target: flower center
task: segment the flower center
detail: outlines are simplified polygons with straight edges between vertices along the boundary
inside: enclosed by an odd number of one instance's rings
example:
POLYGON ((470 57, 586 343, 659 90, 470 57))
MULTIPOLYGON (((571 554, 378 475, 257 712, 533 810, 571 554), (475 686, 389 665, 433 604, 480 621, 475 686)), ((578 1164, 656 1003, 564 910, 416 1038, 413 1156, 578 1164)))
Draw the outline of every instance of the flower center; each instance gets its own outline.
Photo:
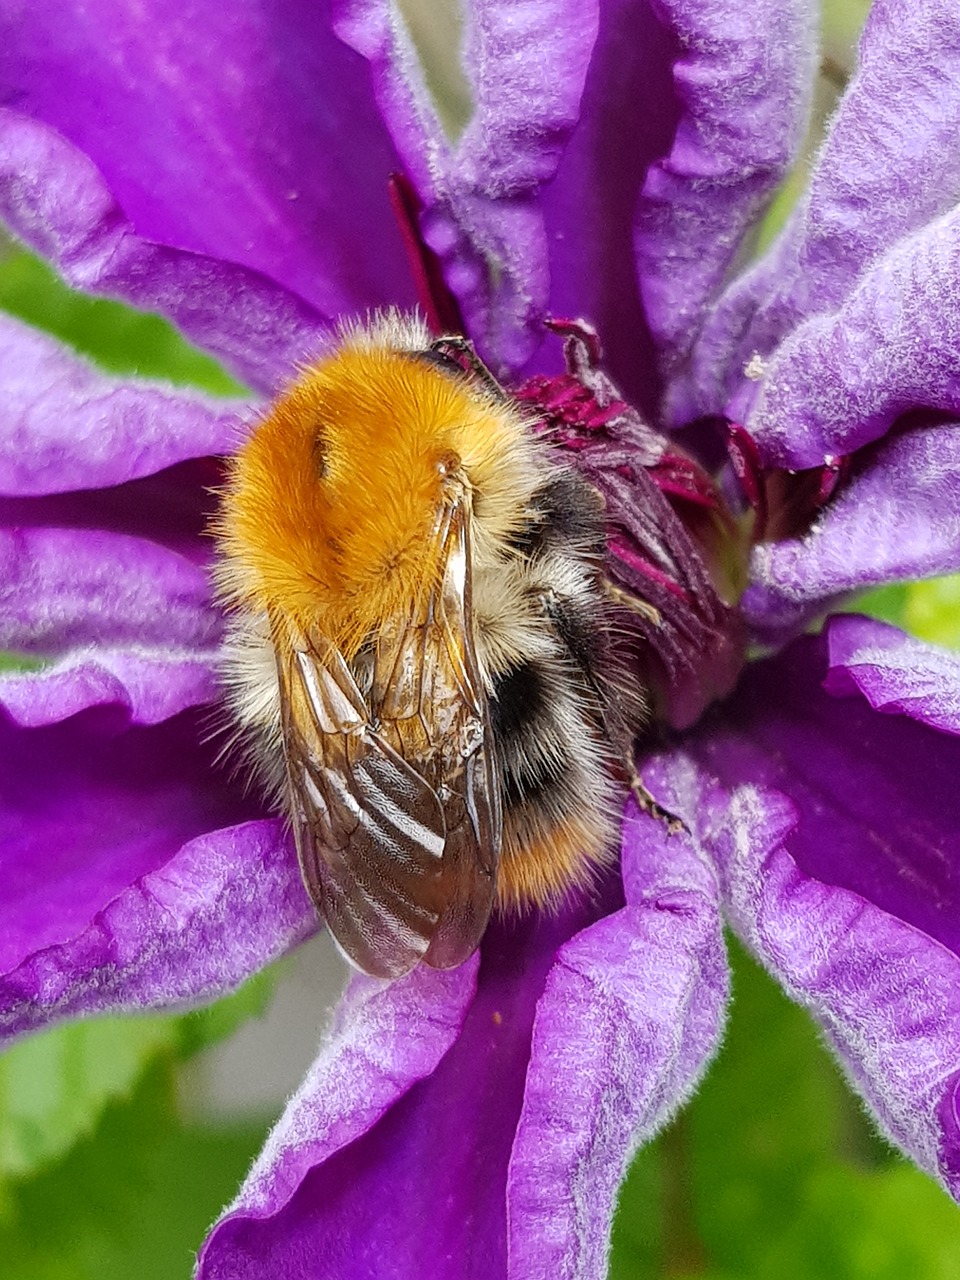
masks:
MULTIPOLYGON (((550 440, 603 495, 607 514, 607 571, 612 596, 623 609, 619 632, 628 660, 653 696, 656 720, 681 729, 695 722, 709 704, 731 692, 745 659, 746 631, 736 604, 745 584, 749 540, 710 474, 694 457, 648 425, 603 372, 597 333, 584 321, 552 320, 546 326, 564 339, 565 370, 553 376, 538 375, 507 391, 530 414, 533 430, 550 440)), ((453 341, 466 332, 458 304, 446 284, 440 260, 423 239, 419 223, 421 201, 404 175, 393 175, 389 188, 424 312, 432 331, 453 341)))

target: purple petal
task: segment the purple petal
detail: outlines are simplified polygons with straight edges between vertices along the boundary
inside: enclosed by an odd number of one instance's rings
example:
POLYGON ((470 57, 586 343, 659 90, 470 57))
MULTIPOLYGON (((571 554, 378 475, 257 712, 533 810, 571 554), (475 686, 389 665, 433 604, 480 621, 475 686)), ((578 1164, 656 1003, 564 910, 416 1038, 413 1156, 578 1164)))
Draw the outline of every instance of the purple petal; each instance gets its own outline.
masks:
POLYGON ((404 168, 424 205, 420 226, 425 239, 440 260, 445 282, 458 300, 468 334, 501 376, 527 358, 534 340, 531 331, 546 298, 541 224, 535 210, 522 198, 501 207, 474 195, 456 174, 452 152, 425 80, 417 51, 406 25, 389 0, 343 0, 336 10, 335 29, 342 40, 369 62, 374 95, 404 168), (490 261, 498 263, 499 284, 492 285, 490 261))
POLYGON ((371 62, 375 96, 404 164, 426 203, 424 234, 445 265, 448 282, 460 301, 470 334, 501 372, 514 370, 529 357, 547 301, 546 247, 542 219, 533 199, 537 186, 553 177, 561 151, 576 122, 581 91, 597 25, 596 0, 557 0, 519 7, 508 0, 480 0, 469 12, 464 53, 465 70, 476 106, 466 132, 455 147, 445 138, 409 33, 386 0, 354 0, 343 5, 336 24, 339 35, 371 62), (489 261, 497 264, 495 284, 489 261))
MULTIPOLYGON (((196 11, 154 0, 126 6, 70 0, 39 0, 0 19, 0 100, 60 132, 93 162, 139 237, 236 263, 263 273, 304 297, 326 317, 413 299, 401 242, 391 218, 385 182, 398 163, 372 99, 366 67, 332 32, 328 3, 281 0, 272 4, 221 5, 196 11)), ((258 305, 246 298, 248 312, 270 304, 271 289, 260 280, 258 305)), ((155 256, 146 262, 142 249, 136 258, 152 273, 159 267, 155 256)), ((230 321, 241 323, 236 301, 226 308, 230 321)))
POLYGON ((394 1275, 420 1275, 428 1257, 432 1276, 477 1280, 504 1275, 507 1267, 507 1168, 522 1100, 535 1007, 559 944, 597 915, 598 906, 572 907, 554 919, 533 914, 518 922, 494 921, 483 940, 477 996, 463 1018, 473 981, 472 963, 446 976, 417 974, 388 988, 361 983, 357 991, 378 993, 372 1010, 379 1033, 372 1040, 362 1020, 355 1036, 350 1031, 350 1006, 341 1021, 344 1030, 330 1042, 301 1093, 293 1100, 253 1177, 226 1218, 215 1229, 201 1257, 200 1280, 280 1275, 296 1280, 322 1275, 374 1274, 386 1258, 394 1275), (369 1048, 370 1060, 358 1062, 353 1046, 357 1035, 369 1048), (424 1054, 417 1037, 425 1025, 430 1033, 429 1055, 424 1054), (439 1037, 429 1022, 438 1001, 442 1020, 439 1037), (437 999, 444 981, 450 994, 437 999))
MULTIPOLYGON (((939 1176, 955 1196, 960 1195, 959 1130, 953 1108, 960 1071, 960 962, 954 953, 918 928, 873 904, 868 897, 811 875, 803 857, 813 836, 829 855, 835 848, 833 826, 839 810, 814 798, 794 761, 778 771, 784 790, 753 784, 753 778, 766 772, 767 756, 742 749, 735 761, 727 759, 726 744, 720 743, 707 757, 712 768, 722 759, 730 794, 725 796, 700 774, 700 796, 682 815, 698 823, 724 881, 724 891, 733 925, 793 998, 807 1007, 823 1027, 854 1086, 862 1093, 883 1131, 925 1169, 939 1176)), ((860 853, 865 863, 883 851, 874 832, 862 831, 860 853)), ((678 765, 679 781, 693 799, 697 774, 678 765)), ((856 757, 851 754, 844 779, 849 789, 856 775, 856 757)))
MULTIPOLYGON (((777 658, 751 666, 724 712, 724 723, 713 726, 700 737, 702 756, 725 786, 746 782, 784 792, 795 806, 799 818, 786 846, 804 874, 861 896, 881 910, 921 931, 960 954, 960 791, 955 782, 960 763, 960 740, 910 716, 877 713, 859 690, 858 678, 843 679, 843 661, 833 660, 828 693, 822 688, 828 673, 828 639, 823 635, 799 639, 777 658)), ((927 659, 901 651, 902 668, 890 684, 904 688, 910 684, 912 664, 922 671, 927 659)))
POLYGON ((511 1159, 509 1181, 509 1275, 519 1280, 535 1275, 591 1277, 605 1275, 611 1223, 618 1189, 633 1152, 656 1133, 691 1092, 719 1041, 728 982, 715 879, 700 850, 686 834, 670 836, 662 824, 631 809, 624 830, 623 857, 628 906, 584 930, 560 949, 537 1009, 523 1108, 511 1159))
MULTIPOLYGON (((247 823, 201 835, 170 851, 165 859, 151 859, 151 869, 136 876, 132 858, 113 893, 105 885, 99 895, 85 893, 86 912, 69 911, 73 931, 60 943, 42 943, 37 919, 32 922, 30 948, 21 964, 0 978, 0 1030, 4 1037, 21 1034, 70 1016, 194 1005, 224 994, 301 941, 317 926, 316 915, 302 884, 292 845, 280 822, 273 820, 247 823)), ((68 918, 62 903, 48 904, 61 918, 57 933, 62 935, 68 918)))
MULTIPOLYGON (((248 1251, 262 1233, 258 1226, 288 1205, 309 1172, 367 1134, 418 1082, 430 1076, 459 1033, 475 990, 477 965, 475 958, 453 971, 434 971, 423 965, 403 980, 388 983, 358 975, 352 979, 337 1012, 337 1023, 319 1057, 268 1140, 235 1202, 215 1229, 201 1253, 197 1277, 259 1275, 248 1251)), ((312 1274, 306 1261, 297 1266, 295 1248, 285 1260, 282 1273, 291 1279, 312 1274)), ((360 1235, 333 1244, 349 1251, 356 1262, 370 1246, 360 1235)), ((334 1274, 332 1258, 327 1253, 325 1274, 334 1274)))
POLYGON ((830 619, 826 630, 830 667, 823 688, 838 697, 859 690, 875 710, 905 715, 948 733, 960 734, 960 655, 953 651, 916 640, 893 627, 870 618, 853 615, 842 615, 830 619))
POLYGON ((803 624, 806 619, 824 610, 832 599, 874 584, 951 572, 960 568, 960 528, 955 514, 960 507, 960 431, 955 423, 912 428, 891 436, 864 459, 864 469, 838 494, 805 537, 760 545, 753 551, 750 585, 741 603, 746 617, 762 635, 774 638, 803 624))
MULTIPOLYGON (((828 455, 847 454, 884 434, 898 416, 912 409, 931 409, 960 414, 960 371, 955 354, 960 343, 960 297, 955 286, 960 263, 960 211, 955 210, 898 243, 872 265, 838 312, 816 316, 803 323, 786 339, 767 364, 756 401, 745 422, 768 463, 799 469, 821 464, 828 455)), ((752 391, 741 402, 735 400, 729 414, 742 420, 752 391)))
POLYGON ((217 507, 217 491, 225 482, 221 460, 205 456, 178 463, 159 472, 107 488, 87 489, 28 498, 0 498, 0 527, 23 530, 44 528, 126 534, 169 549, 198 566, 209 566, 214 550, 208 527, 217 507))
MULTIPOLYGON (((960 1070, 960 800, 955 783, 960 757, 960 741, 911 717, 876 713, 857 689, 857 677, 841 680, 843 643, 872 633, 892 648, 895 636, 865 620, 840 623, 829 682, 838 697, 823 690, 829 642, 823 637, 805 637, 775 659, 754 665, 721 720, 703 730, 689 746, 729 793, 725 794, 691 769, 681 816, 699 822, 724 880, 724 890, 735 925, 788 991, 814 1012, 885 1131, 923 1167, 938 1174, 953 1194, 960 1197, 960 1145, 954 1105, 960 1070)), ((893 683, 909 685, 909 658, 893 683)))
MULTIPOLYGON (((4 886, 0 948, 0 969, 8 969, 40 949, 69 943, 89 927, 95 915, 142 876, 158 872, 187 843, 211 831, 261 814, 239 786, 213 770, 214 747, 200 741, 209 736, 208 715, 192 710, 152 727, 131 727, 128 713, 108 707, 95 707, 54 725, 23 730, 0 716, 0 878, 4 886)), ((211 859, 217 856, 215 843, 207 850, 211 859)), ((149 932, 140 941, 147 947, 149 932)))
POLYGON ((859 68, 838 109, 812 177, 809 194, 767 256, 728 290, 706 326, 697 361, 700 411, 720 410, 741 381, 743 366, 755 351, 766 357, 802 317, 835 309, 845 300, 864 269, 897 241, 953 207, 960 178, 960 152, 955 144, 960 121, 960 16, 953 0, 875 0, 860 43, 859 68))
POLYGON ((506 199, 528 191, 554 177, 561 152, 578 120, 580 97, 598 28, 598 0, 551 0, 519 7, 514 0, 475 0, 470 9, 464 51, 464 69, 474 97, 474 113, 456 149, 453 180, 466 188, 497 199, 506 199))
POLYGON ((0 648, 49 655, 91 645, 169 650, 207 651, 218 642, 223 619, 211 603, 210 585, 204 568, 174 551, 143 539, 96 529, 21 527, 0 529, 0 648))
POLYGON ((74 288, 117 296, 133 306, 164 313, 201 346, 214 353, 258 390, 269 394, 282 386, 298 363, 317 353, 329 335, 325 318, 295 295, 248 268, 153 242, 136 233, 90 160, 54 130, 17 112, 0 108, 0 213, 15 234, 54 263, 74 288))
POLYGON ((214 702, 217 697, 217 649, 179 651, 166 647, 151 651, 138 648, 76 651, 42 672, 20 671, 0 672, 0 706, 17 725, 31 728, 59 722, 91 706, 115 706, 125 710, 133 724, 156 724, 190 707, 214 702))
POLYGON ((649 169, 638 208, 636 241, 641 291, 652 329, 669 370, 683 360, 693 344, 707 307, 721 285, 741 241, 766 200, 796 158, 805 135, 814 75, 815 30, 806 0, 765 0, 748 6, 672 0, 659 0, 657 12, 677 41, 681 51, 672 71, 682 110, 670 154, 649 169))
MULTIPOLYGON (((604 366, 631 401, 651 416, 658 404, 659 386, 654 345, 640 297, 634 247, 635 215, 649 165, 668 153, 680 113, 672 71, 679 52, 675 38, 662 25, 650 4, 621 0, 605 0, 601 6, 599 30, 583 92, 578 125, 565 150, 554 180, 542 188, 539 200, 546 228, 550 276, 549 311, 556 317, 585 317, 599 330, 604 350, 604 366)), ((550 351, 544 358, 556 368, 557 360, 550 351)))
POLYGON ((143 382, 135 383, 105 376, 52 339, 7 316, 0 316, 0 494, 28 496, 110 486, 154 473, 186 459, 230 452, 237 444, 242 415, 249 412, 248 405, 220 401, 167 386, 143 382))

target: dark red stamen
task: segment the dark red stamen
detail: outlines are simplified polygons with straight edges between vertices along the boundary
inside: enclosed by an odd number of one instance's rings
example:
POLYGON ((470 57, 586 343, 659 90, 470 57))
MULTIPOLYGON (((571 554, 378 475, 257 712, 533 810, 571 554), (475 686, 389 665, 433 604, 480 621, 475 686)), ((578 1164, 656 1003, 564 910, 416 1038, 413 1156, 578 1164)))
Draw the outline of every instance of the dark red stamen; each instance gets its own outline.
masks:
POLYGON ((639 576, 657 584, 681 600, 689 600, 690 596, 675 579, 666 572, 655 567, 649 559, 639 554, 625 535, 613 532, 608 537, 608 544, 610 551, 633 569, 639 576))
POLYGON ((847 479, 850 469, 850 455, 838 456, 828 455, 820 472, 818 488, 815 501, 818 508, 824 506, 833 496, 841 484, 847 479))
POLYGON ((753 541, 762 541, 765 532, 768 518, 767 493, 759 450, 751 435, 738 423, 729 423, 727 446, 731 464, 747 501, 755 513, 753 541))
POLYGON ((595 329, 584 321, 555 317, 544 320, 545 328, 563 338, 573 338, 580 344, 589 367, 596 368, 600 365, 602 350, 598 334, 595 329))
POLYGON ((849 456, 828 456, 823 466, 795 471, 763 465, 756 442, 742 426, 731 422, 728 426, 728 454, 744 495, 755 514, 752 542, 801 536, 848 477, 851 463, 849 456))
POLYGON ((431 332, 437 336, 467 334, 458 302, 446 283, 440 258, 427 244, 421 232, 420 215, 424 206, 414 186, 404 173, 393 173, 388 180, 388 190, 390 201, 404 244, 420 304, 431 332))
POLYGON ((572 374, 555 375, 535 375, 513 391, 513 396, 517 401, 534 406, 548 420, 551 427, 558 435, 558 442, 566 446, 577 448, 577 431, 599 431, 628 408, 622 400, 612 400, 608 405, 601 405, 589 389, 572 374))

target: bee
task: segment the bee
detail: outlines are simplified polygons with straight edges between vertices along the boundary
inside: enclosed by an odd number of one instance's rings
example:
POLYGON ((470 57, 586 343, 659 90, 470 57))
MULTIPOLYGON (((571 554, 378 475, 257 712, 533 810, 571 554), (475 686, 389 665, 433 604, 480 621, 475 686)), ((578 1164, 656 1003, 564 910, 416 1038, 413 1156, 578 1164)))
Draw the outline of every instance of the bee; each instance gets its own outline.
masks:
POLYGON ((256 426, 231 463, 217 527, 219 592, 230 613, 223 672, 228 707, 257 773, 291 822, 305 885, 346 957, 366 973, 393 979, 422 962, 441 969, 458 965, 476 950, 493 908, 556 907, 570 891, 585 888, 612 853, 618 782, 638 710, 623 714, 612 675, 616 605, 606 586, 604 504, 599 493, 566 464, 460 338, 432 339, 420 320, 392 313, 343 331, 337 350, 306 369, 256 426))

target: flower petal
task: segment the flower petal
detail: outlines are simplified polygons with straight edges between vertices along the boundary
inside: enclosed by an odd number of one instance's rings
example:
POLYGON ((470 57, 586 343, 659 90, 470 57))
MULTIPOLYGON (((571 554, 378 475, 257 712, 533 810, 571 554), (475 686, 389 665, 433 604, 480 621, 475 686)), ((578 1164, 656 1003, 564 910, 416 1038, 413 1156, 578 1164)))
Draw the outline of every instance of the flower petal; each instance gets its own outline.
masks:
POLYGON ((832 599, 874 584, 951 572, 960 568, 960 527, 956 514, 960 506, 960 430, 954 422, 930 426, 918 426, 887 438, 865 461, 864 469, 834 499, 805 536, 757 546, 752 554, 751 583, 741 602, 745 615, 762 637, 772 640, 799 627, 810 617, 822 612, 832 599))
POLYGON ((500 373, 515 371, 529 356, 540 335, 536 330, 547 303, 546 244, 541 216, 533 198, 539 185, 552 179, 562 149, 576 122, 580 97, 597 25, 597 0, 555 0, 521 7, 509 0, 481 0, 470 7, 465 38, 465 70, 474 101, 474 113, 460 141, 453 145, 445 136, 423 76, 418 55, 397 4, 390 0, 353 0, 342 5, 336 24, 339 35, 371 62, 376 98, 405 166, 427 206, 422 224, 429 243, 445 264, 447 281, 459 298, 470 334, 500 373))
POLYGON ((0 494, 30 496, 110 486, 157 472, 186 459, 230 452, 237 445, 241 417, 250 411, 245 404, 225 402, 160 384, 127 381, 105 375, 52 339, 8 316, 0 315, 0 494))
POLYGON ((0 100, 60 132, 90 158, 140 237, 246 266, 298 293, 327 317, 413 299, 400 240, 391 218, 385 182, 398 163, 370 94, 366 67, 332 32, 328 4, 286 0, 268 5, 225 5, 196 12, 155 0, 128 5, 39 0, 0 19, 0 45, 6 53, 0 78, 0 100))
POLYGON ((0 527, 0 648, 51 656, 91 645, 208 651, 219 639, 223 621, 212 605, 210 584, 203 567, 175 551, 140 538, 97 529, 0 527))
POLYGON ((216 701, 218 649, 178 651, 168 647, 146 650, 139 648, 97 649, 75 651, 44 671, 0 671, 0 706, 17 725, 31 728, 56 723, 92 706, 117 706, 126 711, 132 724, 156 724, 188 708, 216 701))
MULTIPOLYGON (((812 816, 803 801, 795 805, 785 794, 762 786, 738 785, 725 804, 710 803, 711 834, 706 841, 721 872, 734 926, 793 998, 808 1008, 820 1023, 853 1084, 864 1097, 883 1131, 923 1168, 940 1177, 952 1194, 960 1199, 960 1153, 955 1105, 960 1071, 960 962, 953 952, 913 926, 871 904, 859 894, 825 883, 806 872, 794 848, 795 833, 812 816)), ((828 822, 817 822, 822 843, 830 845, 828 822)))
POLYGON ((839 311, 805 320, 782 344, 766 366, 756 401, 748 417, 744 412, 754 391, 734 402, 729 414, 745 421, 767 462, 796 469, 819 465, 829 456, 848 453, 885 434, 897 417, 913 409, 931 409, 960 414, 960 370, 956 356, 960 336, 960 208, 903 239, 870 267, 839 311))
POLYGON ((960 653, 916 640, 893 627, 870 618, 854 615, 842 615, 830 619, 826 630, 830 667, 823 688, 838 697, 859 690, 875 710, 905 715, 948 733, 960 734, 960 653))
POLYGON ((766 357, 802 317, 835 309, 847 298, 862 271, 901 238, 948 211, 955 202, 960 176, 960 152, 955 144, 960 121, 960 14, 951 0, 876 0, 870 10, 860 43, 858 69, 836 113, 813 173, 809 193, 770 252, 726 292, 705 328, 697 360, 700 411, 719 411, 742 380, 743 367, 754 352, 766 357))
MULTIPOLYGON (((459 1032, 476 988, 477 958, 452 971, 436 971, 423 966, 393 984, 355 974, 337 1011, 337 1022, 323 1050, 267 1142, 236 1201, 214 1229, 201 1254, 197 1277, 207 1278, 260 1274, 250 1254, 265 1233, 260 1225, 288 1205, 309 1172, 367 1134, 420 1081, 431 1075, 459 1032)), ((316 1250, 327 1274, 335 1274, 334 1253, 347 1250, 355 1261, 370 1248, 368 1240, 358 1234, 316 1250)), ((309 1261, 296 1266, 297 1246, 292 1240, 282 1274, 293 1279, 311 1274, 309 1261)), ((324 1216, 324 1204, 316 1204, 316 1217, 324 1216)), ((276 1254, 275 1238, 265 1257, 276 1254)), ((371 1203, 366 1209, 376 1212, 379 1206, 371 1203)))
POLYGON ((597 914, 598 906, 579 905, 554 918, 532 915, 515 922, 494 921, 483 938, 477 995, 467 1011, 474 980, 474 961, 446 975, 419 972, 388 987, 360 980, 354 988, 335 1033, 300 1093, 294 1098, 237 1202, 213 1232, 201 1256, 199 1280, 237 1280, 275 1274, 299 1280, 318 1275, 373 1274, 387 1257, 396 1276, 421 1275, 427 1258, 431 1276, 453 1280, 485 1280, 505 1274, 507 1242, 506 1177, 511 1147, 520 1110, 535 1006, 558 945, 597 914))
POLYGON ((604 367, 632 402, 652 418, 658 404, 660 390, 654 344, 640 297, 634 241, 637 204, 650 164, 668 154, 680 111, 672 71, 679 52, 675 39, 658 18, 659 6, 627 0, 603 0, 597 38, 583 90, 579 122, 564 152, 555 178, 540 191, 549 255, 549 312, 556 317, 585 317, 599 330, 604 352, 604 367))
POLYGON ((815 28, 807 0, 763 0, 750 6, 661 0, 656 9, 681 48, 672 72, 682 110, 670 153, 649 168, 638 207, 636 241, 641 291, 649 320, 668 370, 676 367, 691 349, 708 305, 718 292, 735 253, 761 207, 796 158, 805 136, 814 76, 815 28))
POLYGON ((538 1005, 522 1112, 511 1159, 509 1179, 509 1275, 519 1280, 535 1275, 589 1278, 605 1273, 616 1193, 632 1154, 664 1125, 692 1090, 719 1042, 728 982, 715 878, 688 834, 670 835, 662 823, 637 813, 632 805, 624 827, 623 857, 628 906, 584 930, 561 948, 538 1005))
POLYGON ((128 713, 108 707, 95 707, 59 723, 25 730, 0 717, 0 878, 4 884, 3 927, 0 931, 0 969, 8 968, 42 948, 68 942, 87 929, 96 913, 141 877, 160 870, 185 843, 215 829, 262 814, 239 786, 213 768, 214 746, 203 742, 204 712, 188 711, 153 727, 131 727, 128 713))
POLYGON ((190 459, 144 477, 113 486, 50 494, 29 498, 0 497, 0 528, 25 530, 41 528, 130 535, 168 549, 198 566, 209 566, 215 550, 208 532, 217 506, 217 492, 224 484, 224 468, 220 458, 205 457, 190 459))
MULTIPOLYGON (((316 915, 304 889, 288 835, 278 820, 251 822, 195 837, 142 875, 115 886, 101 885, 99 895, 87 894, 85 919, 73 910, 77 930, 62 942, 40 944, 36 918, 31 923, 32 946, 18 966, 0 977, 0 1037, 7 1038, 46 1026, 67 1017, 194 1005, 226 993, 304 939, 317 927, 316 915)), ((65 924, 64 904, 47 900, 46 908, 56 910, 65 924)), ((36 902, 33 913, 37 917, 43 902, 36 902)))
POLYGON ((724 895, 734 925, 788 992, 819 1019, 848 1074, 886 1133, 924 1168, 938 1175, 955 1196, 960 1197, 960 1134, 953 1108, 960 1076, 960 945, 959 800, 954 780, 960 760, 960 742, 901 715, 877 715, 858 694, 833 698, 820 687, 827 663, 824 637, 804 637, 778 658, 754 665, 724 717, 687 741, 691 755, 721 782, 676 757, 677 811, 699 834, 722 878, 724 895))
POLYGON ((201 346, 214 353, 259 391, 269 394, 281 388, 298 362, 317 354, 329 336, 326 318, 295 295, 249 268, 152 242, 136 233, 89 159, 51 128, 17 112, 0 107, 0 213, 15 234, 55 264, 71 286, 119 297, 133 306, 164 313, 201 346))
MULTIPOLYGON (((916 718, 923 705, 915 703, 912 716, 876 713, 862 693, 856 675, 844 680, 840 649, 832 656, 828 692, 822 688, 828 673, 828 637, 822 635, 798 640, 776 658, 749 667, 736 696, 724 708, 724 723, 713 725, 698 738, 698 752, 724 785, 751 784, 776 790, 788 796, 799 816, 785 846, 803 874, 859 895, 889 915, 909 924, 960 955, 960 792, 954 783, 960 764, 960 740, 916 718)), ((907 687, 915 670, 919 679, 933 654, 902 649, 894 686, 907 687)))

